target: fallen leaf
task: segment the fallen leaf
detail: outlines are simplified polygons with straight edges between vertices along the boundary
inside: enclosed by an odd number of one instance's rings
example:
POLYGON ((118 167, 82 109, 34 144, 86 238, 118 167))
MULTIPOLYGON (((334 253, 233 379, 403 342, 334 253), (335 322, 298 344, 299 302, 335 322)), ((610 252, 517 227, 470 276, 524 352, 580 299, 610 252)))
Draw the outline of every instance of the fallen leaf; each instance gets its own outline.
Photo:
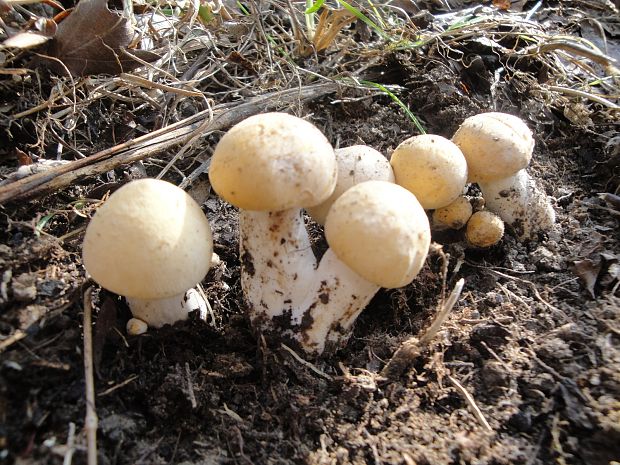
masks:
MULTIPOLYGON (((45 60, 48 67, 58 74, 66 74, 67 69, 73 76, 81 76, 100 73, 109 74, 116 74, 129 71, 141 65, 124 51, 134 38, 134 32, 128 20, 108 9, 106 0, 81 0, 71 14, 58 25, 57 33, 51 42, 47 54, 58 60, 45 60)), ((155 54, 141 50, 132 50, 131 53, 147 61, 152 61, 158 58, 155 54)))
POLYGON ((499 9, 503 10, 507 10, 509 9, 511 5, 511 1, 509 0, 493 0, 493 6, 494 6, 499 9))
POLYGON ((48 18, 38 18, 35 22, 35 26, 38 31, 45 36, 50 37, 54 37, 57 31, 58 25, 55 20, 48 18))
POLYGON ((574 262, 573 272, 583 281, 592 298, 596 298, 595 293, 595 286, 601 269, 601 265, 600 261, 597 263, 590 259, 579 260, 574 262))
POLYGON ((19 166, 30 165, 34 163, 32 159, 29 155, 18 148, 16 147, 14 150, 18 163, 19 166))

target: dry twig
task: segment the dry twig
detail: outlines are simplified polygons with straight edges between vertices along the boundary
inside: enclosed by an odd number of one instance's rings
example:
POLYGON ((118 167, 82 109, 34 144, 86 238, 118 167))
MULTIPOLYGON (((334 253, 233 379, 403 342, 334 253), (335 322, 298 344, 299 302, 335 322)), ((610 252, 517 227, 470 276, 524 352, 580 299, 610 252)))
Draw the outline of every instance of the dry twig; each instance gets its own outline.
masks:
POLYGON ((219 105, 214 108, 212 121, 204 127, 204 118, 212 112, 208 110, 197 114, 161 129, 89 156, 45 172, 37 173, 4 186, 0 186, 0 205, 10 201, 46 194, 63 188, 82 178, 104 173, 121 165, 138 161, 162 152, 184 142, 195 135, 195 131, 202 127, 204 135, 227 128, 248 117, 259 112, 289 107, 294 103, 313 100, 335 92, 338 88, 338 84, 330 82, 304 87, 300 89, 295 88, 271 93, 250 99, 241 103, 219 105))
POLYGON ((449 375, 447 376, 450 381, 456 388, 463 397, 484 429, 490 432, 493 432, 493 430, 481 411, 477 405, 472 395, 452 376, 449 375))
POLYGON ((97 443, 96 439, 98 420, 96 412, 95 403, 94 373, 93 360, 92 314, 92 295, 93 287, 88 287, 84 294, 84 313, 83 317, 85 382, 86 390, 86 405, 85 428, 87 440, 87 461, 88 465, 97 465, 97 443))
POLYGON ((318 375, 330 381, 334 380, 332 377, 321 370, 311 363, 305 360, 301 357, 292 349, 286 345, 282 343, 281 347, 291 354, 297 361, 318 375))
POLYGON ((427 346, 437 333, 439 329, 460 297, 464 283, 464 279, 462 277, 456 284, 447 301, 442 303, 431 325, 420 338, 412 337, 404 341, 385 366, 380 374, 387 379, 394 379, 401 375, 407 367, 411 365, 416 358, 420 355, 423 349, 427 346))

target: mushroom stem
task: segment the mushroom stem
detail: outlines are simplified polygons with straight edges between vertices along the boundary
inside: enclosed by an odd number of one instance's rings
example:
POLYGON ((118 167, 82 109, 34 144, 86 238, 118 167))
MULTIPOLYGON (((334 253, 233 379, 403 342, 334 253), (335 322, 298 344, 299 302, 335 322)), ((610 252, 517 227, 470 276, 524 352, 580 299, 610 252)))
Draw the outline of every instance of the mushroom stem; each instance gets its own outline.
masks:
POLYGON ((241 278, 243 291, 250 308, 249 313, 252 322, 263 319, 267 321, 291 311, 298 306, 305 295, 310 279, 316 268, 317 264, 304 223, 302 210, 295 208, 273 212, 267 212, 240 210, 239 218, 240 224, 240 238, 241 278))
POLYGON ((134 318, 144 321, 150 327, 155 328, 159 328, 167 324, 173 325, 176 321, 186 320, 191 311, 199 310, 201 317, 206 316, 207 312, 207 305, 201 294, 193 288, 183 293, 174 296, 161 299, 142 299, 126 297, 126 300, 132 312, 134 318))
POLYGON ((350 330, 354 322, 360 313, 367 305, 380 288, 380 286, 368 281, 353 271, 335 255, 332 249, 328 249, 322 258, 318 267, 313 276, 305 298, 301 304, 293 310, 292 323, 301 326, 297 337, 306 352, 319 354, 323 352, 327 343, 336 345, 346 342, 350 334, 350 330))
POLYGON ((550 230, 555 222, 555 213, 546 194, 538 187, 534 179, 530 177, 526 170, 522 169, 512 176, 491 181, 478 181, 484 197, 488 210, 498 214, 502 220, 514 228, 520 238, 529 238, 538 232, 550 230))

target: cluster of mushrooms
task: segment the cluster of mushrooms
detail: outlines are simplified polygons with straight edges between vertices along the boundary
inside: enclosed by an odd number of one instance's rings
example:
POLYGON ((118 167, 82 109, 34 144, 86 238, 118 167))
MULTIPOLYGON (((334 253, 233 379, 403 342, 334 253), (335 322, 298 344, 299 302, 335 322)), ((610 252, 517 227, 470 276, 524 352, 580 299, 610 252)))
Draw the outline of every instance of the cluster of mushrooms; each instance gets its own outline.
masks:
MULTIPOLYGON (((363 145, 334 150, 320 130, 307 121, 284 113, 267 113, 248 118, 230 129, 219 142, 212 157, 209 178, 219 196, 239 209, 241 281, 251 324, 258 330, 275 330, 296 341, 307 354, 320 354, 345 342, 356 318, 380 288, 400 288, 412 282, 424 264, 432 240, 427 210, 434 210, 432 222, 455 228, 465 227, 467 240, 476 247, 490 247, 502 238, 505 222, 511 224, 523 239, 552 227, 555 215, 546 196, 525 171, 535 146, 531 132, 520 118, 500 113, 483 113, 467 119, 451 140, 435 135, 412 136, 396 148, 389 162, 380 152, 363 145), (324 228, 328 249, 317 261, 304 222, 304 210, 324 228), (470 201, 462 195, 468 182, 477 182, 486 200, 486 208, 473 214, 470 201)), ((194 286, 204 278, 212 262, 213 246, 209 224, 199 205, 181 189, 164 181, 146 179, 131 182, 118 190, 100 207, 87 228, 83 248, 85 270, 103 287, 126 298, 134 317, 128 324, 128 332, 135 334, 185 319, 191 310, 205 311, 205 298, 194 286)))

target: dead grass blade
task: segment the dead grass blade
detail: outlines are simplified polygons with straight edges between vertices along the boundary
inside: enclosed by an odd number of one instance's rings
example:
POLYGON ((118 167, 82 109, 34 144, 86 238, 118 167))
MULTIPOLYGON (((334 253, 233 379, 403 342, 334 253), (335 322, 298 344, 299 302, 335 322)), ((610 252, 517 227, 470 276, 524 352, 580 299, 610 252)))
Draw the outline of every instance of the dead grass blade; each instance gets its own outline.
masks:
MULTIPOLYGON (((204 125, 204 119, 211 111, 204 111, 161 129, 97 153, 45 172, 41 172, 0 187, 0 205, 15 200, 41 195, 59 190, 82 178, 104 173, 123 164, 134 162, 162 152, 186 141, 194 135, 196 130, 204 125)), ((290 107, 297 103, 317 99, 335 92, 339 84, 328 82, 304 87, 269 93, 240 103, 219 105, 213 108, 213 120, 202 129, 204 135, 220 130, 224 130, 250 116, 261 112, 290 107)))

